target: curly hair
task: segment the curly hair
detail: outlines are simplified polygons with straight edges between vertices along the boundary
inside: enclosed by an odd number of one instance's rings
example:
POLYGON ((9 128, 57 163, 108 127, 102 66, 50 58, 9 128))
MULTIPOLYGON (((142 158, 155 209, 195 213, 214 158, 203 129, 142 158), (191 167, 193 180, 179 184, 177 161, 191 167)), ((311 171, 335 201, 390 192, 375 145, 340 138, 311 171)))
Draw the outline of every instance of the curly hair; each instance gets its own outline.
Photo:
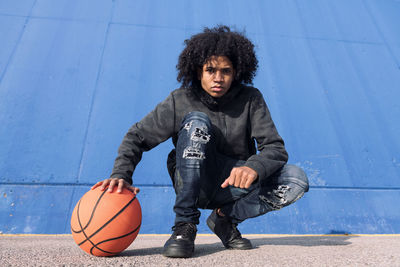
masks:
POLYGON ((200 84, 197 73, 212 56, 225 56, 229 58, 233 65, 235 72, 234 83, 252 84, 258 65, 258 61, 255 54, 253 43, 241 33, 233 31, 227 26, 222 25, 212 28, 204 28, 203 32, 192 36, 191 38, 184 41, 186 46, 179 56, 178 63, 176 67, 178 71, 177 80, 182 83, 183 88, 184 87, 200 84))

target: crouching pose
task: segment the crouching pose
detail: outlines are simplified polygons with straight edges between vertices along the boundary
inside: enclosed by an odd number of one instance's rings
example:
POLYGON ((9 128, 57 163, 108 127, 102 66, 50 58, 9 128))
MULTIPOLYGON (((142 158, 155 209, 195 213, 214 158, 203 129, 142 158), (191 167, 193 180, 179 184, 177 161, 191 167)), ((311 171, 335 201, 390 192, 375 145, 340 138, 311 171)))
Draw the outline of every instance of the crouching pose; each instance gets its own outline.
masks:
POLYGON ((251 249, 253 244, 247 239, 243 238, 237 228, 238 224, 249 218, 256 217, 271 211, 280 209, 298 200, 308 189, 308 180, 304 172, 296 166, 286 164, 288 157, 283 141, 277 131, 261 92, 257 89, 251 86, 258 64, 253 45, 242 33, 231 31, 227 26, 220 26, 211 29, 207 28, 202 32, 185 41, 185 47, 179 57, 177 78, 183 87, 171 92, 169 96, 144 118, 130 128, 123 140, 110 178, 97 183, 93 188, 100 186, 103 190, 107 185, 111 192, 116 185, 119 192, 124 186, 137 194, 140 190, 132 185, 132 174, 144 151, 147 151, 171 137, 175 147, 168 156, 167 164, 176 195, 174 210, 176 216, 172 235, 164 245, 163 254, 168 257, 191 257, 194 251, 194 245, 200 214, 199 209, 209 209, 213 210, 207 221, 207 225, 221 240, 224 246, 229 249, 251 249))

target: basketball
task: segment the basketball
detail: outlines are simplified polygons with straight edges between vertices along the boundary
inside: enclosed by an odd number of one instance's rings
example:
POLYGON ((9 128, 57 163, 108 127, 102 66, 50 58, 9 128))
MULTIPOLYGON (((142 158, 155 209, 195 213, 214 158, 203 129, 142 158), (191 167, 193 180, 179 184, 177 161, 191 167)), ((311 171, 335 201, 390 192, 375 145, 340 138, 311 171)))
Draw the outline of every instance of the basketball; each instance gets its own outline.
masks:
POLYGON ((140 204, 135 194, 123 187, 122 193, 116 193, 116 188, 114 188, 114 192, 110 193, 106 190, 102 191, 98 187, 85 193, 76 205, 73 211, 71 219, 71 230, 73 238, 77 245, 83 250, 89 254, 96 256, 113 256, 118 254, 124 250, 134 241, 138 234, 141 224, 142 217, 140 204))

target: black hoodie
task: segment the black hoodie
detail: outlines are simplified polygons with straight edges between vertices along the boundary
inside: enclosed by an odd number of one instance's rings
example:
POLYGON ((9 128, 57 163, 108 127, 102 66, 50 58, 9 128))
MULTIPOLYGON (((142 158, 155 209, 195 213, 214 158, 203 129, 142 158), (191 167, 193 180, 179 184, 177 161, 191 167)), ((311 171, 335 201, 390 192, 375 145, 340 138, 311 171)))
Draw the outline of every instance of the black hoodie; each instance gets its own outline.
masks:
POLYGON ((140 121, 132 126, 125 136, 118 150, 118 154, 110 177, 122 178, 131 184, 133 171, 140 160, 143 152, 151 149, 171 137, 176 147, 177 135, 180 129, 182 120, 187 113, 194 111, 200 111, 208 115, 212 123, 217 145, 217 152, 230 157, 246 161, 245 165, 253 169, 258 173, 260 180, 266 179, 285 164, 288 159, 288 155, 284 147, 284 143, 277 131, 261 92, 257 89, 249 86, 239 85, 233 85, 225 95, 219 98, 213 98, 202 89, 196 87, 176 89, 169 96, 140 121))

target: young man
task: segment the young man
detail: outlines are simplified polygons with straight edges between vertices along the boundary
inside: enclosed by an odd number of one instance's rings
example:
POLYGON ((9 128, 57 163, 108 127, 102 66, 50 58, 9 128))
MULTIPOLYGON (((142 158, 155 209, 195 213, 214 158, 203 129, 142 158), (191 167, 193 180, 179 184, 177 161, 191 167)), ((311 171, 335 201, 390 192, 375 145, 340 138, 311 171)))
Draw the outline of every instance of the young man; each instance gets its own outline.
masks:
POLYGON ((142 120, 131 127, 120 145, 114 167, 110 178, 97 183, 93 188, 100 186, 103 191, 107 186, 111 193, 116 185, 119 193, 124 186, 138 194, 139 189, 131 185, 133 172, 143 153, 171 137, 175 148, 168 156, 167 164, 176 194, 174 209, 176 216, 172 235, 165 244, 163 254, 168 257, 190 257, 193 253, 195 240, 200 214, 199 209, 213 209, 207 220, 207 225, 219 237, 226 248, 233 249, 252 249, 251 241, 243 238, 237 228, 237 224, 249 218, 255 217, 286 206, 298 200, 308 189, 308 181, 304 172, 298 167, 286 164, 288 157, 283 141, 276 129, 262 95, 260 91, 245 84, 251 84, 258 65, 254 50, 254 46, 242 33, 232 32, 226 25, 214 28, 205 30, 185 41, 186 46, 179 57, 177 80, 182 83, 182 87, 174 91, 142 120))

